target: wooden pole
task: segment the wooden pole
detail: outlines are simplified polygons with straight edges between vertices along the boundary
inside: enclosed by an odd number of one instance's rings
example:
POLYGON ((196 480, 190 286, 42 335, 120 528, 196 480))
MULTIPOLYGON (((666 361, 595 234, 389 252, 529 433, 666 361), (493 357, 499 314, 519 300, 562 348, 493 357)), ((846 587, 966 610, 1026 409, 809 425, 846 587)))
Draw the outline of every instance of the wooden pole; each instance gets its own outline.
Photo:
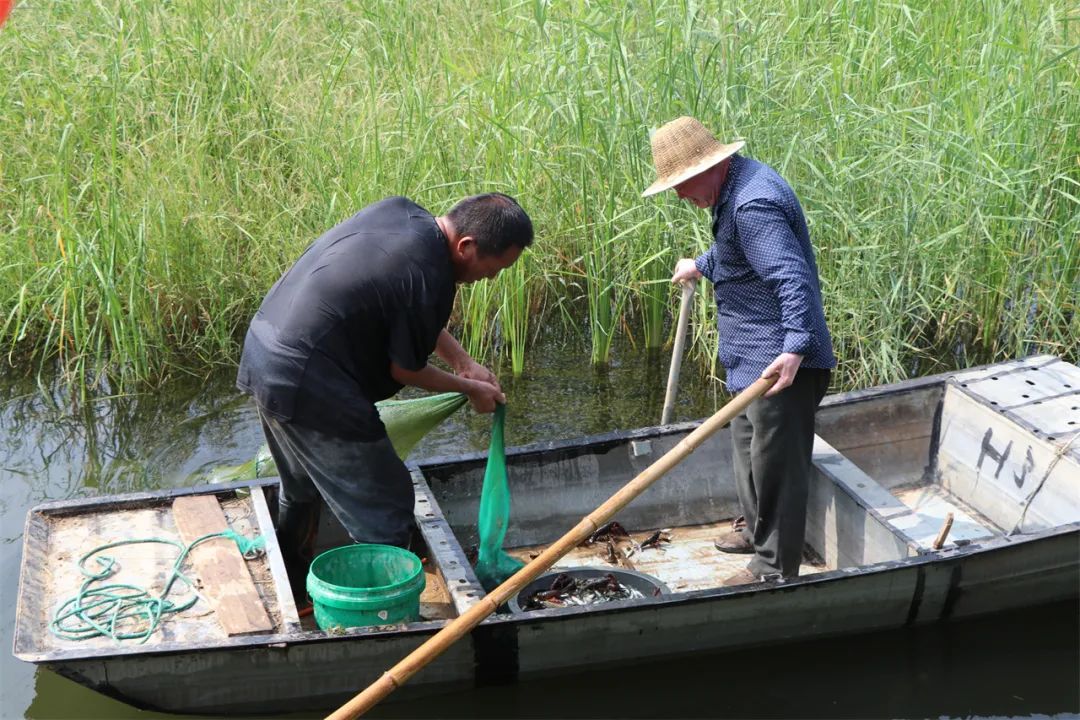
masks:
POLYGON ((932 545, 932 549, 937 550, 942 548, 951 529, 953 523, 954 517, 952 512, 948 512, 938 535, 932 545))
POLYGON ((472 629, 525 586, 548 569, 568 552, 576 547, 642 492, 685 458, 704 441, 727 424, 777 381, 777 376, 760 379, 743 391, 617 492, 537 557, 411 653, 359 694, 328 716, 328 720, 351 720, 365 713, 472 629))
POLYGON ((661 420, 661 425, 666 425, 670 423, 672 415, 680 372, 683 353, 691 304, 696 286, 696 281, 691 279, 683 283, 682 294, 673 351, 661 420))

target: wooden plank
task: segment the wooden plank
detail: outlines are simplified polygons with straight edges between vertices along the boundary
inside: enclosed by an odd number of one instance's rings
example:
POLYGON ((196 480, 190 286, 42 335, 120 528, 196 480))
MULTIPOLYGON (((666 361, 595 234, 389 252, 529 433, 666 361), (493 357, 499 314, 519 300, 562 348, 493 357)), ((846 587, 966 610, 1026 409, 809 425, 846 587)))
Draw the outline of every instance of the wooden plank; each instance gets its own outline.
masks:
POLYGON ((815 436, 812 458, 816 473, 811 485, 808 502, 807 541, 821 553, 827 564, 845 567, 900 559, 918 553, 918 544, 907 532, 913 518, 914 512, 820 436, 815 436))
POLYGON ((960 371, 951 375, 952 379, 959 383, 972 383, 996 375, 1001 375, 1019 371, 1025 371, 1032 367, 1040 367, 1060 361, 1057 357, 1052 355, 1040 355, 998 363, 970 370, 960 371))
POLYGON ((485 593, 470 564, 459 541, 452 530, 422 473, 414 468, 411 472, 415 493, 414 516, 426 545, 430 568, 438 577, 449 595, 456 615, 464 614, 483 597, 485 593))
POLYGON ((44 629, 49 619, 45 602, 48 583, 44 581, 42 569, 49 567, 48 550, 48 531, 44 515, 39 512, 30 512, 25 525, 18 595, 15 614, 14 655, 25 661, 36 662, 47 648, 47 642, 53 638, 44 629))
POLYGON ((1080 432, 1080 389, 1072 393, 1059 396, 1048 400, 1039 401, 1010 410, 1009 415, 1037 428, 1051 438, 1066 437, 1071 433, 1080 432))
POLYGON ((927 469, 934 417, 942 395, 942 386, 934 386, 901 395, 884 397, 864 401, 847 406, 828 408, 819 412, 816 420, 817 434, 885 488, 916 482, 922 478, 927 469))
POLYGON ((1075 393, 1080 386, 1080 369, 1062 360, 1045 365, 1028 367, 1007 373, 995 374, 976 380, 959 380, 955 381, 969 393, 1002 410, 1018 407, 1064 395, 1075 393))
POLYGON ((823 408, 816 417, 816 432, 840 452, 845 453, 851 449, 925 438, 931 434, 931 424, 942 393, 941 385, 897 396, 886 396, 848 405, 823 408))
POLYGON ((931 439, 929 434, 923 438, 870 447, 850 448, 841 451, 844 456, 887 490, 920 482, 928 475, 931 439))
POLYGON ((814 467, 834 482, 848 490, 851 495, 860 499, 864 507, 874 511, 878 516, 887 519, 901 515, 910 514, 910 510, 877 482, 819 436, 815 436, 812 454, 814 467))
POLYGON ((452 599, 441 576, 437 572, 425 567, 425 586, 419 598, 421 618, 429 620, 442 619, 451 619, 457 616, 452 599))
MULTIPOLYGON (((195 566, 197 576, 202 582, 202 590, 210 601, 222 629, 230 636, 273 631, 273 625, 266 612, 245 562, 234 541, 224 538, 215 538, 201 543, 193 548, 189 556, 195 566)), ((172 507, 175 522, 184 542, 189 543, 205 535, 229 529, 228 525, 215 495, 176 498, 172 507)))

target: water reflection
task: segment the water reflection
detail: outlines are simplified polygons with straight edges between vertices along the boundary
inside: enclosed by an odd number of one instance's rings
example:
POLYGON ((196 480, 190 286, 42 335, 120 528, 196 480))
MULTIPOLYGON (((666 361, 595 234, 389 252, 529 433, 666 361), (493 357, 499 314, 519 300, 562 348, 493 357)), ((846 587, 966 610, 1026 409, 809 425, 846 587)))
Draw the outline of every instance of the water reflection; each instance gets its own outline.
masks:
POLYGON ((225 457, 240 457, 248 453, 257 433, 251 432, 252 416, 248 403, 230 388, 224 376, 206 382, 179 381, 160 393, 100 397, 80 404, 58 387, 42 393, 19 381, 9 386, 0 411, 0 467, 8 476, 24 480, 24 493, 4 493, 8 496, 38 502, 89 495, 120 493, 174 486, 203 464, 215 464, 225 457))

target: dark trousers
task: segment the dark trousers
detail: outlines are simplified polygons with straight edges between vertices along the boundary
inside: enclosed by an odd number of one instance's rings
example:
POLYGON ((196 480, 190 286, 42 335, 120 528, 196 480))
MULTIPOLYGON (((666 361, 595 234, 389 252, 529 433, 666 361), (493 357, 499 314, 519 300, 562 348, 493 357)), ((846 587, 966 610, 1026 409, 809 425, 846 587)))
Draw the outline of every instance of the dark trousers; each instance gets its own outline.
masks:
MULTIPOLYGON (((408 549, 413 539, 415 497, 410 473, 386 436, 369 442, 343 439, 290 423, 280 422, 259 410, 263 430, 280 477, 276 530, 290 576, 304 577, 311 560, 318 523, 320 496, 355 542, 394 545, 408 549)), ((294 594, 298 596, 302 586, 294 586, 294 594)))
POLYGON ((755 553, 747 568, 756 575, 763 576, 779 574, 785 577, 797 577, 803 551, 808 490, 812 461, 815 412, 829 385, 831 372, 823 369, 802 368, 797 373, 792 385, 770 398, 759 398, 731 422, 736 487, 746 525, 743 531, 754 546, 755 553))

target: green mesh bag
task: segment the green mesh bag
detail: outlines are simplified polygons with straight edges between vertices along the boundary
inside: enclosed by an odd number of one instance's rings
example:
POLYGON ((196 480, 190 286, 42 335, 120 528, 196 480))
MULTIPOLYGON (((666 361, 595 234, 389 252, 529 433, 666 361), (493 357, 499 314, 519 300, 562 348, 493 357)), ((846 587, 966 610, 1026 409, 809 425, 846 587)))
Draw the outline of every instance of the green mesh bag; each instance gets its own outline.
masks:
POLYGON ((478 557, 475 569, 477 576, 485 590, 491 591, 522 567, 524 563, 503 551, 503 545, 510 517, 510 497, 504 443, 505 405, 498 405, 495 411, 487 464, 483 484, 479 510, 478 524, 479 542, 478 557))
MULTIPOLYGON (((392 444, 399 457, 404 460, 424 436, 466 403, 468 397, 461 393, 445 393, 407 400, 391 400, 375 403, 392 444)), ((205 481, 216 483, 236 481, 277 475, 276 467, 267 445, 262 445, 254 459, 241 465, 218 468, 210 472, 205 481)))
POLYGON ((461 393, 445 393, 436 395, 406 400, 389 400, 376 403, 376 407, 385 426, 390 440, 398 456, 404 460, 425 435, 440 424, 467 402, 467 396, 461 393))

